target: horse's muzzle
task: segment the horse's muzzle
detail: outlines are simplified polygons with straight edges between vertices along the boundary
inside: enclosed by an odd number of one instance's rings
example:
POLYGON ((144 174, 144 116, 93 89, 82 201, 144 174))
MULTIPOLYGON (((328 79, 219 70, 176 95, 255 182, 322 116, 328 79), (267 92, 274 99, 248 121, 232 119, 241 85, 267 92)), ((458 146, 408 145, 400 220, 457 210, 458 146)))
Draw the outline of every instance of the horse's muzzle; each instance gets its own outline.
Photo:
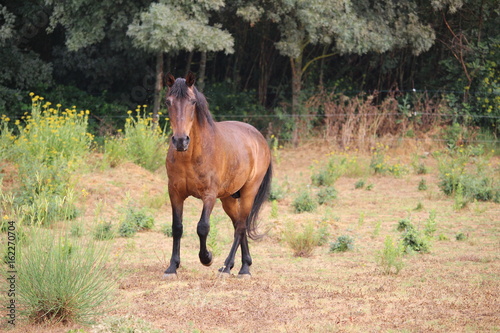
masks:
POLYGON ((190 140, 189 136, 178 136, 180 137, 173 136, 172 138, 172 142, 177 151, 186 151, 188 148, 190 141, 190 140))

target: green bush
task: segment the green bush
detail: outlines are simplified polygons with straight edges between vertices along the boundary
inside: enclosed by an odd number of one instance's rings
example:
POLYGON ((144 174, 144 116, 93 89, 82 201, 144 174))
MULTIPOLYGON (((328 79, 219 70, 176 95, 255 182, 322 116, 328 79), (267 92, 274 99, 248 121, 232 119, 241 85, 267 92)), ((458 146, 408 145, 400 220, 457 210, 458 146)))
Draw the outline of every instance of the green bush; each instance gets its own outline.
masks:
POLYGON ((292 204, 294 208, 296 213, 309 212, 311 212, 315 210, 317 206, 316 202, 314 201, 309 192, 310 191, 302 191, 295 199, 292 204))
POLYGON ((354 188, 356 189, 360 189, 364 187, 366 182, 364 181, 366 180, 361 179, 359 180, 354 184, 354 188))
POLYGON ((404 266, 403 257, 404 251, 404 247, 400 242, 396 243, 390 236, 387 236, 384 242, 384 248, 376 253, 376 263, 381 267, 383 274, 398 274, 404 266))
POLYGON ((423 235, 421 231, 413 227, 412 227, 405 230, 402 236, 402 243, 404 247, 406 253, 410 253, 414 251, 424 253, 430 251, 430 243, 428 238, 424 235, 423 235))
MULTIPOLYGON (((8 130, 0 136, 0 154, 17 164, 21 186, 17 191, 16 199, 14 204, 16 210, 24 212, 19 217, 20 221, 30 224, 47 225, 55 221, 73 219, 78 213, 75 205, 74 186, 71 181, 72 174, 82 165, 89 151, 93 136, 87 132, 89 110, 84 110, 77 111, 76 107, 62 109, 60 103, 54 107, 42 97, 32 94, 32 104, 31 113, 25 113, 21 120, 15 121, 16 131, 8 130)), ((10 119, 3 115, 0 120, 0 128, 5 130, 10 119)))
POLYGON ((285 191, 281 185, 279 184, 277 180, 273 180, 271 185, 271 189, 270 191, 268 200, 271 201, 278 201, 282 200, 285 196, 285 191))
POLYGON ((93 238, 96 240, 109 240, 114 239, 115 236, 113 231, 111 222, 101 222, 95 226, 93 233, 93 238))
POLYGON ((418 190, 420 191, 424 191, 428 189, 427 184, 425 179, 421 179, 419 182, 418 186, 418 190))
POLYGON ((337 198, 337 193, 336 189, 332 186, 328 186, 328 187, 321 188, 317 194, 318 203, 321 205, 330 203, 337 198))
POLYGON ((164 165, 168 146, 169 134, 167 130, 167 123, 163 128, 159 126, 154 126, 152 119, 146 112, 146 106, 138 106, 136 110, 136 117, 132 116, 132 111, 128 111, 129 116, 126 120, 124 134, 105 140, 104 162, 112 167, 121 163, 125 160, 129 160, 151 171, 155 171, 160 167, 164 165))
POLYGON ((146 230, 151 230, 153 227, 155 222, 153 216, 149 215, 143 210, 138 210, 135 208, 132 207, 128 208, 124 219, 120 224, 118 231, 119 235, 123 237, 131 237, 137 233, 135 232, 146 230))
POLYGON ((351 237, 347 235, 343 235, 338 237, 336 241, 331 243, 330 246, 330 252, 343 252, 350 251, 354 249, 354 239, 351 237))
POLYGON ((22 315, 34 323, 61 322, 68 322, 87 323, 109 310, 109 303, 115 280, 110 274, 111 270, 107 266, 108 250, 90 241, 85 241, 81 238, 71 243, 66 237, 56 237, 51 233, 40 230, 34 230, 23 243, 17 247, 18 253, 16 266, 17 270, 17 293, 22 315))

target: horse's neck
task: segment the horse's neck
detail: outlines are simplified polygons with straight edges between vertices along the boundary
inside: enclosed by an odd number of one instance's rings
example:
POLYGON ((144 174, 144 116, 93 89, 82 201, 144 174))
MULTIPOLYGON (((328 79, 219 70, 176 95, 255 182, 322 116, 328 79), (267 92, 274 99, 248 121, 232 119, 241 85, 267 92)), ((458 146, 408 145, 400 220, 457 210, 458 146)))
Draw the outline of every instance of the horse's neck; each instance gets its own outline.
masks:
POLYGON ((203 155, 212 154, 214 148, 216 137, 216 131, 215 127, 207 123, 201 124, 196 120, 192 127, 191 134, 191 143, 193 146, 193 156, 198 157, 199 155, 203 155))

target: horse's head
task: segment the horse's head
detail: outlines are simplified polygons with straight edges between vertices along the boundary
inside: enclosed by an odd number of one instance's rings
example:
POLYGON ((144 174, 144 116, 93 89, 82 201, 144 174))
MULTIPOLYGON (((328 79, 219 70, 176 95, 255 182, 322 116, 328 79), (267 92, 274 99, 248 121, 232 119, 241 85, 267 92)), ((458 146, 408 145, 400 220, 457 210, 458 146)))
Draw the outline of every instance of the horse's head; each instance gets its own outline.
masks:
POLYGON ((169 115, 173 132, 172 141, 173 145, 177 151, 185 151, 189 148, 190 139, 189 135, 192 127, 195 120, 196 114, 197 95, 194 86, 195 79, 194 74, 190 72, 187 75, 185 79, 181 78, 176 79, 169 73, 166 77, 166 83, 169 88, 166 98, 166 104, 169 111, 169 115))

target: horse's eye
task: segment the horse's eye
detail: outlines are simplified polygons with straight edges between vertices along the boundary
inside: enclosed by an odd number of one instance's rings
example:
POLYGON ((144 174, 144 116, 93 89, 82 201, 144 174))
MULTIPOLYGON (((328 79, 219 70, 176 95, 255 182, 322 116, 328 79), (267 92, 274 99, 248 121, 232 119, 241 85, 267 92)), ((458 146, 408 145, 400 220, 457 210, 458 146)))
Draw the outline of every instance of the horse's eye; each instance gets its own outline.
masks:
POLYGON ((167 98, 165 102, 167 106, 171 106, 171 101, 168 99, 167 98))
POLYGON ((192 100, 190 101, 192 105, 194 105, 198 102, 196 100, 192 100))

